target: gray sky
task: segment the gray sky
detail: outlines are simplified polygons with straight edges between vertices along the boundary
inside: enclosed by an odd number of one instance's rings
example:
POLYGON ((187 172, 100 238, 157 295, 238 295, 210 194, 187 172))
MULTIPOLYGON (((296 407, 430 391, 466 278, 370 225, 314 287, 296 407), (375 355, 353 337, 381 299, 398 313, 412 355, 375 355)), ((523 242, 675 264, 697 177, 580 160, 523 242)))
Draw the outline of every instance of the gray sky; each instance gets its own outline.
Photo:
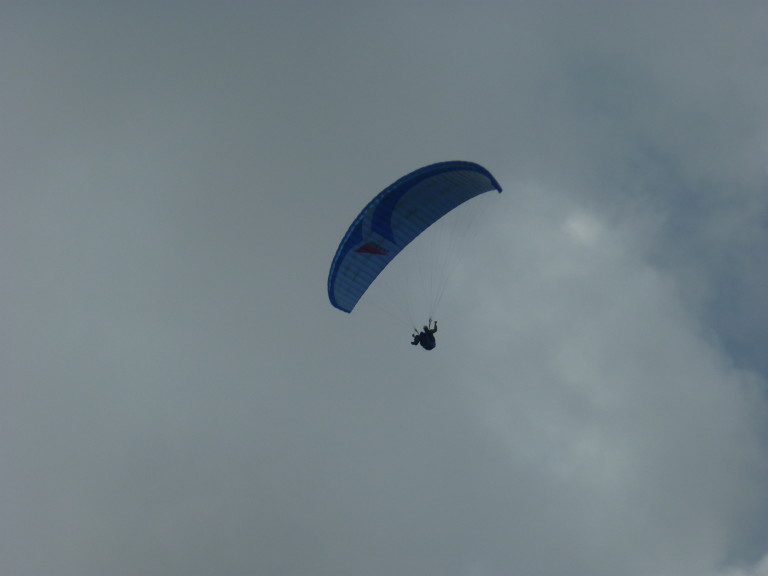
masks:
POLYGON ((761 1, 537 2, 5 2, 0 9, 0 148, 0 295, 0 574, 371 575, 765 576, 768 572, 768 353, 768 267, 768 4, 761 1), (405 328, 365 302, 350 316, 331 308, 326 295, 327 269, 340 238, 366 201, 402 174, 432 162, 457 159, 480 162, 506 189, 484 221, 480 244, 454 276, 434 353, 411 348, 405 328))

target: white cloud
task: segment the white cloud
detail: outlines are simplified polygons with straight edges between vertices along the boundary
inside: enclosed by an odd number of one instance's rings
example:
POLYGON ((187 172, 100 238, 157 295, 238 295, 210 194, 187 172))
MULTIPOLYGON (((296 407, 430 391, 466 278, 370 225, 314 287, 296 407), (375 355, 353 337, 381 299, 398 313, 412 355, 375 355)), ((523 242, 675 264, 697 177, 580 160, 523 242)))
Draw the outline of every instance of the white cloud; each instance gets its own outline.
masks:
POLYGON ((682 302, 673 277, 648 263, 640 249, 644 241, 632 237, 644 226, 611 224, 576 210, 566 194, 530 187, 510 194, 506 210, 495 217, 492 244, 511 247, 506 254, 498 253, 473 268, 473 289, 479 292, 478 314, 473 320, 473 340, 481 343, 478 364, 464 376, 482 393, 487 426, 507 447, 509 460, 540 480, 518 489, 539 501, 550 501, 567 512, 551 528, 561 555, 598 554, 607 547, 616 553, 600 565, 609 574, 703 574, 728 556, 765 502, 766 461, 758 432, 767 412, 760 391, 766 384, 759 377, 734 369, 727 356, 682 302))
POLYGON ((751 567, 731 568, 722 573, 718 576, 768 576, 768 554, 760 561, 751 567))
POLYGON ((565 228, 568 233, 575 241, 588 246, 593 246, 600 240, 601 227, 600 223, 594 218, 587 214, 579 213, 575 213, 568 217, 565 223, 565 228))

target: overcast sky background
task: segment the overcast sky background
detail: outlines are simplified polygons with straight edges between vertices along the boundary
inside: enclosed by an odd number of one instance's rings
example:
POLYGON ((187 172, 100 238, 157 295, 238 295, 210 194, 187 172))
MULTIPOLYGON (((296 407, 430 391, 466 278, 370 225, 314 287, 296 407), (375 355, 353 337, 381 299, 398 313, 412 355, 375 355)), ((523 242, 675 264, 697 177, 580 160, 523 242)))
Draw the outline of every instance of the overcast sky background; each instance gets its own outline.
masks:
POLYGON ((210 2, 4 2, 0 8, 0 277, 0 573, 19 575, 313 575, 765 576, 768 572, 768 290, 768 4, 762 1, 498 2, 224 1, 210 2), (483 226, 482 247, 456 274, 434 353, 411 348, 406 327, 366 305, 350 316, 332 308, 326 296, 327 269, 343 233, 368 200, 402 174, 432 162, 458 159, 480 162, 505 188, 483 226))

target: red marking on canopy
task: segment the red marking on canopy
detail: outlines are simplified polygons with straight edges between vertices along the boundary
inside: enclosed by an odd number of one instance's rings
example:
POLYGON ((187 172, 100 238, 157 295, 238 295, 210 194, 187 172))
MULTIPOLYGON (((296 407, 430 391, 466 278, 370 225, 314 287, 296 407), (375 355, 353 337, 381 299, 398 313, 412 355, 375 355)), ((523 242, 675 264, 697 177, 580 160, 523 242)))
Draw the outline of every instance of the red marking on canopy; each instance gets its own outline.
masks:
POLYGON ((368 242, 355 250, 356 252, 361 253, 381 255, 385 255, 387 252, 385 249, 373 242, 368 242))

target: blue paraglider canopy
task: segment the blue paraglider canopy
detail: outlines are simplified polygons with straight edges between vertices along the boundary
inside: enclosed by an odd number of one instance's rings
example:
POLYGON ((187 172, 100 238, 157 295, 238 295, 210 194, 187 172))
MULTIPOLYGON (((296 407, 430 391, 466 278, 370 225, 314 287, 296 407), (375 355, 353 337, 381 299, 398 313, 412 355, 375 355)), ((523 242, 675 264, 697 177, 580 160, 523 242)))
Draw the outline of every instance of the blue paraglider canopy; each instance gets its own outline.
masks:
POLYGON ((465 202, 481 194, 494 190, 501 192, 502 188, 490 172, 478 164, 462 161, 451 161, 426 166, 404 176, 377 195, 360 213, 344 236, 337 250, 329 272, 328 291, 331 304, 342 311, 351 312, 362 296, 380 273, 408 244, 439 219, 465 202))

